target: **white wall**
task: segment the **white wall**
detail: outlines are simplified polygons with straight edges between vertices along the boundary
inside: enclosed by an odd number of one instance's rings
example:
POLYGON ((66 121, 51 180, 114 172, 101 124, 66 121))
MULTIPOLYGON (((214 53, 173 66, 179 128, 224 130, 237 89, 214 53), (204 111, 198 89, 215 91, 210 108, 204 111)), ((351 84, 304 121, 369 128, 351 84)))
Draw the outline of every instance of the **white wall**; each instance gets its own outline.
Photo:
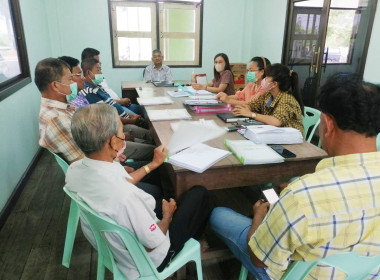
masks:
MULTIPOLYGON (((121 81, 133 81, 142 79, 143 68, 112 68, 112 57, 109 26, 108 3, 104 0, 67 0, 63 1, 55 0, 46 0, 48 9, 49 25, 52 42, 53 56, 70 55, 80 60, 80 54, 85 47, 92 47, 97 49, 101 52, 102 70, 110 86, 120 95, 121 91, 121 81), (66 14, 71 17, 64 16, 66 14)), ((242 32, 246 27, 245 21, 246 5, 246 0, 233 1, 227 0, 206 0, 204 4, 203 31, 203 43, 202 68, 195 68, 195 73, 207 73, 210 78, 213 74, 213 61, 214 55, 220 52, 225 52, 229 57, 231 62, 247 62, 252 55, 243 57, 243 53, 246 48, 247 44, 243 43, 247 31, 242 32)), ((189 80, 193 68, 171 68, 175 80, 189 80)))
MULTIPOLYGON (((38 117, 40 101, 40 94, 33 82, 0 102, 0 125, 1 129, 0 146, 0 211, 1 211, 27 167, 36 153, 38 148, 38 117)), ((34 75, 34 68, 37 62, 42 59, 51 55, 50 42, 49 34, 47 30, 46 12, 43 0, 21 0, 20 3, 30 67, 33 79, 34 75)))
POLYGON ((378 1, 377 9, 375 16, 374 23, 367 56, 366 65, 364 73, 364 79, 368 81, 373 83, 380 84, 380 77, 379 73, 380 69, 380 16, 380 5, 378 1))

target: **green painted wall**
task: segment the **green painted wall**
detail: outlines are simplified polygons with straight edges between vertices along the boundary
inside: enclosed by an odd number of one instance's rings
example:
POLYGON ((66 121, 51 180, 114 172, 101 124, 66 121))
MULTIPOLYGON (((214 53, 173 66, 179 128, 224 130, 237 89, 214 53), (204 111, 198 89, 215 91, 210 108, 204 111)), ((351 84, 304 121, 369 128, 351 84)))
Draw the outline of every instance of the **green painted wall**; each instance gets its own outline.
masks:
MULTIPOLYGON (((130 81, 142 79, 143 68, 127 69, 112 69, 108 11, 108 5, 106 0, 20 0, 30 66, 32 74, 37 62, 42 59, 51 56, 68 55, 79 58, 84 47, 95 47, 101 51, 102 67, 108 82, 115 91, 121 94, 120 81, 130 81)), ((273 62, 280 62, 282 49, 286 12, 286 0, 269 0, 263 1, 241 0, 236 1, 226 0, 205 0, 204 6, 203 45, 202 68, 195 68, 195 73, 206 73, 210 78, 213 74, 213 58, 216 53, 225 52, 229 57, 231 62, 247 62, 252 56, 266 56, 273 62)), ((0 125, 2 133, 0 140, 0 211, 4 206, 11 194, 38 149, 38 117, 40 101, 40 95, 35 85, 31 83, 13 95, 0 102, 0 125)), ((380 61, 380 8, 378 8, 372 33, 364 76, 368 81, 380 83, 379 69, 380 61)), ((193 68, 173 68, 172 72, 175 79, 189 79, 193 68)))
MULTIPOLYGON (((34 83, 31 83, 4 100, 0 102, 0 125, 1 129, 0 146, 0 212, 8 200, 15 187, 36 153, 38 148, 38 118, 40 99, 40 95, 34 83)), ((43 0, 20 0, 21 10, 31 72, 34 72, 34 67, 39 60, 51 55, 50 40, 49 34, 47 29, 46 12, 43 0)))

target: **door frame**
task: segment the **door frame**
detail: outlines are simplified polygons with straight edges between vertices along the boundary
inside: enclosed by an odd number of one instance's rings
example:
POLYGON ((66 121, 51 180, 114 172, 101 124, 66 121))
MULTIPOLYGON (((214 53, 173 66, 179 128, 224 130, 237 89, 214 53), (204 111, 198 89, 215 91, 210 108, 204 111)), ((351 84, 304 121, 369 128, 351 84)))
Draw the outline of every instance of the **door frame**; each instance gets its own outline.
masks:
MULTIPOLYGON (((330 6, 331 0, 323 0, 324 2, 320 21, 322 26, 321 31, 321 42, 320 46, 321 54, 316 64, 318 67, 314 76, 316 84, 315 89, 317 94, 320 90, 320 85, 322 65, 323 65, 324 49, 326 41, 327 28, 328 24, 328 15, 325 11, 330 11, 330 6)), ((294 3, 305 1, 306 0, 288 0, 286 16, 286 21, 284 33, 284 38, 283 43, 281 64, 288 65, 289 61, 288 60, 289 45, 291 34, 292 19, 294 14, 293 11, 293 7, 294 3)), ((362 58, 359 64, 359 74, 362 78, 364 73, 370 40, 371 38, 373 25, 378 1, 376 0, 372 0, 372 5, 367 8, 370 9, 369 16, 369 24, 366 35, 364 45, 363 53, 362 58)), ((317 95, 315 94, 315 100, 317 95)), ((316 105, 316 102, 313 103, 316 105)))

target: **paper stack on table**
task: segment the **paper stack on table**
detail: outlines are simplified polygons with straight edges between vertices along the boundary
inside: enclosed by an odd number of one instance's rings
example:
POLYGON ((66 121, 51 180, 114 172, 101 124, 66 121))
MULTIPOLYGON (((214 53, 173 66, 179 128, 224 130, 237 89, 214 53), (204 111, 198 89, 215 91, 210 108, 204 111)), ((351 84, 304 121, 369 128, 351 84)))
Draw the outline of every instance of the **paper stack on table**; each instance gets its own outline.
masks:
MULTIPOLYGON (((188 123, 194 124, 207 127, 216 128, 220 128, 215 122, 214 120, 209 120, 201 119, 198 121, 186 121, 188 123)), ((172 130, 174 131, 178 130, 179 126, 182 125, 182 122, 186 122, 185 121, 181 121, 179 122, 172 122, 170 125, 172 130)))
POLYGON ((167 95, 168 94, 172 97, 176 98, 181 97, 189 97, 190 95, 186 92, 182 90, 178 90, 176 91, 167 91, 167 95))
POLYGON ((230 154, 228 151, 211 147, 201 143, 222 136, 226 131, 222 128, 216 125, 205 125, 198 122, 187 122, 183 121, 178 124, 168 145, 169 152, 168 155, 168 162, 200 173, 202 172, 217 162, 230 154))
POLYGON ((256 144, 251 141, 247 140, 229 140, 225 139, 224 143, 227 148, 232 152, 241 163, 245 165, 250 164, 264 164, 284 162, 284 158, 277 153, 275 151, 265 144, 256 144))
POLYGON ((168 97, 142 97, 144 98, 139 97, 137 100, 139 104, 144 106, 155 105, 172 104, 173 104, 173 101, 168 97))
POLYGON ((303 143, 303 137, 302 133, 298 130, 294 128, 288 127, 277 127, 269 125, 257 125, 255 126, 248 126, 245 132, 244 136, 248 139, 258 144, 299 144, 303 143))
POLYGON ((154 110, 150 109, 146 111, 151 122, 152 121, 156 121, 171 120, 186 119, 190 119, 192 118, 190 114, 188 113, 186 109, 168 109, 154 110))

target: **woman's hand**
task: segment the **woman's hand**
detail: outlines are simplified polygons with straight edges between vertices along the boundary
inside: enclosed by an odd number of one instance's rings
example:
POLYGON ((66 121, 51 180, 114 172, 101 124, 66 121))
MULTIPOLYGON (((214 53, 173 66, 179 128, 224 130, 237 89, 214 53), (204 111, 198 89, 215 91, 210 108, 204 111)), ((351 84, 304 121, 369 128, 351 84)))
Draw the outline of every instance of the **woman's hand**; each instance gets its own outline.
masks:
POLYGON ((238 105, 234 107, 233 111, 232 111, 234 115, 238 116, 242 116, 251 117, 252 115, 252 113, 250 109, 247 105, 238 105))
POLYGON ((191 84, 194 89, 197 90, 205 90, 207 86, 208 85, 196 84, 198 83, 193 83, 191 84))
POLYGON ((221 92, 217 94, 216 97, 217 99, 223 102, 225 102, 227 100, 228 96, 226 93, 222 92, 221 92))

